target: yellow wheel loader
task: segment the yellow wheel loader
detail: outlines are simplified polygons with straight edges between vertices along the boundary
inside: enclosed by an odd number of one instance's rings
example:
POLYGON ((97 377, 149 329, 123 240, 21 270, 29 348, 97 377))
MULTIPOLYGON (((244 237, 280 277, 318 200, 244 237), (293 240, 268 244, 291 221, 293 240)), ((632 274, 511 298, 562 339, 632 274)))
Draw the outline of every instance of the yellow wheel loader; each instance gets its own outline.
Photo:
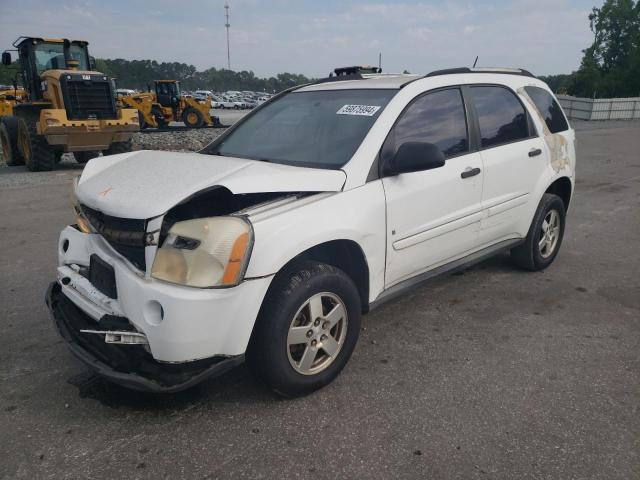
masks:
POLYGON ((124 107, 138 109, 141 130, 147 127, 158 128, 165 128, 172 122, 182 121, 188 128, 196 128, 205 126, 221 126, 218 118, 210 115, 212 101, 208 98, 199 102, 192 97, 186 97, 181 95, 179 82, 174 80, 154 80, 154 91, 138 93, 120 97, 120 101, 124 107))
POLYGON ((21 163, 22 158, 15 141, 11 141, 12 138, 17 138, 17 122, 12 120, 14 106, 19 103, 23 102, 26 98, 26 91, 14 85, 14 88, 0 89, 0 141, 2 154, 5 161, 9 166, 17 165, 21 163))
MULTIPOLYGON (((107 76, 95 70, 93 58, 88 55, 88 42, 30 37, 21 37, 12 44, 18 53, 20 75, 27 97, 12 106, 12 115, 3 117, 1 121, 3 151, 16 152, 10 159, 13 165, 24 163, 32 171, 52 170, 64 152, 72 152, 79 163, 84 163, 102 153, 106 155, 131 151, 131 134, 139 130, 138 111, 133 109, 118 109, 111 83, 107 76)), ((2 64, 11 65, 11 54, 6 50, 2 55, 2 64)))

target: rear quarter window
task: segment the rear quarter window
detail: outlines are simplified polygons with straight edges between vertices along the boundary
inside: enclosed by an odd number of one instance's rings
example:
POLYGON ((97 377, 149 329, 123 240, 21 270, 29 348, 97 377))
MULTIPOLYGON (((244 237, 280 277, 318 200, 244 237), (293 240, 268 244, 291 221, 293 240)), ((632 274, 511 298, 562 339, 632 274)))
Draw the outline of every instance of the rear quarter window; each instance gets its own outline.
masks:
POLYGON ((526 86, 525 90, 544 119, 545 122, 551 133, 556 133, 568 130, 569 126, 563 113, 560 106, 551 94, 542 88, 531 86, 526 86))

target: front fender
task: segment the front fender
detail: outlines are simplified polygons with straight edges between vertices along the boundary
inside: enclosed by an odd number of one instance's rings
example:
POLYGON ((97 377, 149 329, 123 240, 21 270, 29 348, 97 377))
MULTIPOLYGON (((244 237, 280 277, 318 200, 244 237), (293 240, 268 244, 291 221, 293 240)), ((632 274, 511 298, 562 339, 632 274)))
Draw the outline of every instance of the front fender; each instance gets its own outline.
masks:
POLYGON ((375 181, 358 188, 343 192, 318 194, 306 197, 289 204, 248 216, 254 227, 255 242, 245 278, 255 278, 274 274, 298 255, 317 245, 336 240, 350 240, 356 243, 362 250, 369 268, 369 300, 375 298, 384 288, 384 276, 386 241, 385 199, 381 181, 375 181))

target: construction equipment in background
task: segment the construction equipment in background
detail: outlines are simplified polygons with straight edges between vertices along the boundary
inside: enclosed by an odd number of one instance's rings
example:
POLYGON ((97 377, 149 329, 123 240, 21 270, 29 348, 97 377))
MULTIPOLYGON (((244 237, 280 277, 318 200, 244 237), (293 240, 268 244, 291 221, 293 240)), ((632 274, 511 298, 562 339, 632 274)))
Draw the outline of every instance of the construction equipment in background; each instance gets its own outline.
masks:
POLYGON ((6 124, 1 120, 5 117, 13 117, 13 107, 26 99, 26 91, 14 85, 13 87, 8 87, 0 86, 0 142, 2 154, 8 165, 12 165, 15 158, 19 156, 15 142, 12 146, 11 139, 17 136, 17 123, 10 120, 8 120, 6 124))
MULTIPOLYGON (((107 76, 95 70, 94 59, 88 55, 88 42, 32 37, 20 37, 12 45, 17 49, 19 60, 19 73, 25 92, 25 97, 11 105, 11 115, 2 116, 0 129, 3 152, 8 165, 24 164, 32 171, 52 170, 60 160, 63 153, 72 152, 78 163, 84 163, 102 153, 108 155, 131 151, 131 135, 139 130, 138 111, 133 109, 121 109, 117 107, 111 83, 107 76)), ((11 54, 6 50, 2 55, 2 64, 11 66, 11 54)))
POLYGON ((218 118, 209 114, 212 107, 212 99, 197 100, 190 96, 181 96, 179 81, 173 80, 155 80, 153 91, 125 95, 118 98, 123 107, 136 108, 139 112, 140 129, 149 127, 156 128, 165 128, 172 122, 182 121, 188 128, 197 128, 205 126, 223 127, 218 118))

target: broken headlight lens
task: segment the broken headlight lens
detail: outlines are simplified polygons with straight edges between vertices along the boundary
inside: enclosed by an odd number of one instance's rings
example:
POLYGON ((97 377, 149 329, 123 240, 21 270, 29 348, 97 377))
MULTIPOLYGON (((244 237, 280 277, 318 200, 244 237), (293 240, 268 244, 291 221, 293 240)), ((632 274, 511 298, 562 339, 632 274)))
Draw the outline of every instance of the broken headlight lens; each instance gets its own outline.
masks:
POLYGON ((178 222, 173 225, 162 245, 157 251, 151 274, 153 278, 181 285, 203 288, 228 287, 237 285, 242 279, 247 266, 253 242, 253 232, 249 222, 239 217, 212 217, 178 222))

